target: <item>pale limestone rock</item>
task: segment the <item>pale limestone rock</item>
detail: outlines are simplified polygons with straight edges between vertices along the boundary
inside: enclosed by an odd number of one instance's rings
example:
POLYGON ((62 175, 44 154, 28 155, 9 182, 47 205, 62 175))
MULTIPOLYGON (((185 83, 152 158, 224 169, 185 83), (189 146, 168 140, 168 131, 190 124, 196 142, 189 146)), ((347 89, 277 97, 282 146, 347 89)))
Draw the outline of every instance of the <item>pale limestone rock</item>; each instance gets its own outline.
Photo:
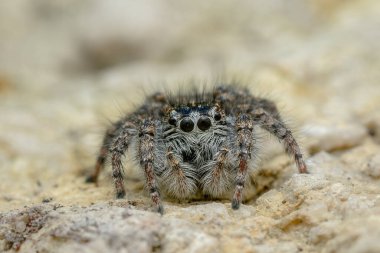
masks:
POLYGON ((283 187, 294 194, 295 198, 296 197, 307 194, 310 191, 315 190, 319 190, 326 186, 328 183, 326 179, 322 176, 321 175, 305 174, 294 174, 291 179, 287 182, 285 184, 283 187))
POLYGON ((363 142, 363 141, 366 136, 367 132, 366 128, 362 125, 354 122, 338 122, 334 119, 326 119, 319 122, 308 123, 304 128, 305 134, 311 139, 308 144, 311 151, 314 153, 321 151, 330 151, 346 149, 356 146, 363 142))
POLYGON ((380 154, 375 154, 369 158, 369 161, 364 165, 362 169, 364 173, 376 179, 379 179, 380 177, 380 154))
MULTIPOLYGON (((221 251, 221 248, 217 238, 216 237, 202 231, 202 228, 194 225, 189 222, 186 222, 181 219, 169 219, 165 224, 165 231, 161 242, 162 244, 162 252, 205 252, 209 253, 221 251)), ((213 209, 207 209, 210 211, 213 209)))
POLYGON ((327 253, 338 252, 357 253, 361 252, 370 253, 375 253, 380 251, 380 244, 378 243, 378 239, 380 235, 380 220, 378 215, 374 216, 368 216, 364 218, 358 218, 346 221, 346 222, 338 224, 332 230, 334 235, 331 240, 327 241, 324 248, 323 252, 329 252, 327 253))
POLYGON ((378 109, 378 104, 376 104, 373 106, 374 108, 370 108, 370 110, 372 109, 373 111, 373 113, 369 114, 367 114, 368 110, 364 112, 363 121, 364 123, 367 127, 370 134, 371 135, 376 139, 377 143, 380 143, 380 113, 378 109))
POLYGON ((315 175, 324 176, 328 178, 339 177, 343 177, 345 173, 344 169, 345 165, 335 157, 332 155, 328 153, 324 152, 316 153, 313 157, 309 158, 307 162, 308 168, 311 174, 315 175))
POLYGON ((363 145, 359 147, 353 149, 349 151, 342 155, 342 161, 348 165, 354 170, 360 171, 361 173, 374 179, 378 179, 380 176, 380 146, 376 144, 376 143, 372 141, 368 141, 367 145, 363 145))
POLYGON ((257 213, 260 215, 268 216, 278 218, 282 216, 287 209, 285 204, 286 202, 285 197, 283 193, 276 190, 271 190, 261 195, 256 201, 257 207, 257 213))

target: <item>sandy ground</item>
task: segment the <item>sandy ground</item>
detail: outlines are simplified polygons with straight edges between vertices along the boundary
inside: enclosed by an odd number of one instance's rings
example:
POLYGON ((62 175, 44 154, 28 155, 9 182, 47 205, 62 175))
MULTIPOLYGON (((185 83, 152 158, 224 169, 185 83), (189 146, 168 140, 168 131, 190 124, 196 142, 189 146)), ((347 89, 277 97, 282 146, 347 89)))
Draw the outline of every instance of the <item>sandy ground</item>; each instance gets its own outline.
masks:
POLYGON ((39 252, 313 252, 380 252, 380 101, 380 2, 375 0, 349 1, 301 0, 281 1, 162 1, 76 1, 20 0, 0 2, 0 251, 39 252), (166 214, 162 217, 152 211, 150 199, 144 191, 141 172, 132 162, 126 161, 128 194, 125 200, 114 200, 109 166, 102 174, 98 187, 84 183, 85 177, 92 170, 104 130, 109 122, 130 111, 144 100, 144 94, 163 88, 174 90, 190 82, 213 85, 217 78, 227 81, 236 80, 247 85, 252 93, 266 96, 275 101, 302 144, 310 174, 299 175, 293 163, 284 153, 281 145, 267 135, 262 136, 263 148, 259 169, 250 176, 255 184, 246 190, 246 202, 239 211, 231 211, 229 199, 214 201, 204 200, 185 202, 165 199, 166 214))

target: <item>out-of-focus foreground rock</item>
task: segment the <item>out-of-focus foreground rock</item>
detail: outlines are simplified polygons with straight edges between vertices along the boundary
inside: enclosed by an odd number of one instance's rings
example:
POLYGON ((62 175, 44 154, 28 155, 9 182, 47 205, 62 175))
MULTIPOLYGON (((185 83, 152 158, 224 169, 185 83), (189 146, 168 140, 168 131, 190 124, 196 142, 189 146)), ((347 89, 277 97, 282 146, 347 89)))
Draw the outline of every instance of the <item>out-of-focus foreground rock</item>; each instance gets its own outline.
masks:
POLYGON ((212 1, 130 1, 21 0, 0 2, 0 251, 39 252, 335 252, 380 252, 380 42, 380 2, 376 0, 348 1, 302 0, 212 1), (165 200, 166 214, 162 216, 152 212, 150 200, 142 188, 141 174, 132 162, 126 161, 128 193, 126 200, 114 200, 109 168, 102 175, 98 187, 84 183, 85 175, 92 169, 104 129, 109 119, 113 120, 142 101, 144 95, 165 84, 170 88, 178 88, 184 80, 210 80, 219 74, 247 83, 252 92, 267 95, 281 105, 280 109, 301 140, 311 174, 301 176, 275 140, 263 134, 263 158, 256 173, 251 175, 252 187, 246 189, 246 203, 237 211, 232 211, 228 199, 215 201, 201 200, 179 203, 174 200, 165 200))

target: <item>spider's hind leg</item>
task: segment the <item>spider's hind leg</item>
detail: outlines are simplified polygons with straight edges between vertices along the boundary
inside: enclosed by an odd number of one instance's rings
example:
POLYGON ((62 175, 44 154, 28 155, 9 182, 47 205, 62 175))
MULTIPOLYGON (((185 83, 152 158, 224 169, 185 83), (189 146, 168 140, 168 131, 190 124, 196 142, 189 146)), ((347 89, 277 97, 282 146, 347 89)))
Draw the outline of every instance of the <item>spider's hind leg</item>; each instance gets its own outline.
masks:
POLYGON ((281 118, 277 109, 275 105, 271 102, 267 100, 258 100, 258 106, 250 113, 255 124, 259 125, 261 127, 277 137, 281 141, 282 141, 286 151, 288 154, 294 157, 296 164, 300 173, 307 173, 307 167, 305 163, 299 146, 292 134, 289 128, 287 128, 285 124, 281 118))
POLYGON ((93 174, 89 175, 86 179, 86 183, 93 183, 97 184, 99 175, 104 166, 106 160, 109 153, 109 149, 112 142, 121 126, 121 122, 119 121, 118 121, 109 128, 107 130, 104 136, 102 144, 98 155, 93 174))

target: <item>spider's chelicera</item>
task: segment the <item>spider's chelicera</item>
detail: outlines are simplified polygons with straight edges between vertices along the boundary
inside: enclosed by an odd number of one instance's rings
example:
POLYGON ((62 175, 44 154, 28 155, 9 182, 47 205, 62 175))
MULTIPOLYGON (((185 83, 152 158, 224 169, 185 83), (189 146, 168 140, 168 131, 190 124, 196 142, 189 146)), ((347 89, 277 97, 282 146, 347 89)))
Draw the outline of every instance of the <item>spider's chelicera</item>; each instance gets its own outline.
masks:
POLYGON ((268 100, 252 96, 247 89, 228 85, 215 88, 209 92, 195 93, 186 96, 168 97, 161 93, 157 93, 147 98, 145 103, 134 112, 126 116, 115 123, 107 130, 97 161, 94 174, 87 180, 95 183, 107 157, 111 157, 113 175, 117 198, 122 198, 126 195, 123 183, 122 159, 129 146, 136 147, 140 164, 145 173, 147 187, 153 202, 157 210, 163 214, 160 191, 179 199, 189 198, 200 191, 205 195, 219 197, 229 192, 233 193, 232 202, 232 209, 238 209, 241 203, 244 185, 250 168, 249 163, 255 156, 257 152, 256 148, 255 127, 261 127, 277 137, 283 144, 287 153, 293 157, 300 173, 306 173, 307 169, 299 147, 291 132, 284 123, 274 103, 268 100))

